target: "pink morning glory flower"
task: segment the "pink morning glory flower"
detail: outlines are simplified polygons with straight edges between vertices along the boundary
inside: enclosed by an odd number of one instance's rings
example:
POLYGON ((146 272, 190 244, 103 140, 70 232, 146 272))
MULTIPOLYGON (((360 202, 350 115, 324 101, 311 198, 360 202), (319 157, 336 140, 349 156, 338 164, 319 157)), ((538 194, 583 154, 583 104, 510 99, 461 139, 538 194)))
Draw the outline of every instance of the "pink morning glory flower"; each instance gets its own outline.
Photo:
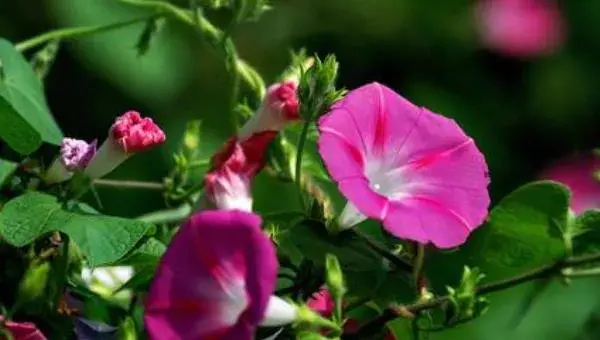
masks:
POLYGON ((248 340, 253 338, 257 326, 279 326, 294 321, 297 316, 296 308, 272 294, 275 288, 278 265, 275 248, 261 229, 261 218, 252 213, 232 210, 202 211, 194 215, 181 228, 171 242, 158 267, 145 304, 145 322, 147 331, 152 339, 215 339, 248 340))
POLYGON ((56 183, 65 181, 69 179, 73 176, 73 172, 77 170, 84 170, 96 153, 96 140, 90 143, 84 142, 86 141, 70 138, 63 138, 60 149, 60 155, 55 160, 47 171, 45 179, 47 183, 56 183))
POLYGON ((380 220, 387 231, 398 238, 413 240, 423 244, 432 243, 439 248, 451 248, 464 243, 471 231, 479 226, 486 217, 489 204, 487 167, 484 158, 472 139, 468 137, 454 121, 411 103, 387 87, 377 83, 371 83, 350 92, 319 120, 319 151, 331 176, 349 202, 340 218, 340 226, 347 229, 368 217, 380 220))
MULTIPOLYGON (((9 331, 12 336, 15 340, 45 340, 47 339, 37 327, 34 323, 28 322, 17 322, 9 320, 7 322, 4 318, 4 316, 0 315, 0 328, 4 328, 9 331)), ((3 333, 0 331, 0 335, 3 333)))
POLYGON ((137 111, 129 111, 118 117, 117 117, 110 129, 108 137, 104 142, 84 172, 91 178, 99 178, 109 173, 133 154, 144 151, 161 144, 166 140, 166 136, 157 124, 155 124, 151 118, 143 118, 137 111))
POLYGON ((205 176, 205 189, 204 194, 209 208, 224 209, 238 209, 244 211, 252 211, 251 183, 256 175, 264 166, 264 157, 269 143, 276 134, 273 130, 255 134, 241 142, 235 137, 231 138, 211 159, 212 168, 205 176))
POLYGON ((260 108, 241 129, 238 134, 238 138, 242 141, 257 133, 268 131, 279 131, 288 123, 299 119, 299 101, 296 93, 298 85, 296 81, 283 81, 285 82, 276 83, 272 85, 267 89, 267 93, 260 108))
POLYGON ((552 53, 560 47, 564 41, 565 29, 559 8, 555 0, 481 0, 476 9, 478 29, 484 43, 490 48, 504 54, 519 57, 526 57, 552 53))
POLYGON ((600 171, 600 157, 591 153, 573 156, 561 160, 551 165, 541 174, 541 178, 557 181, 566 185, 572 191, 571 208, 575 214, 579 214, 587 210, 600 208, 600 181, 595 177, 595 173, 600 171))

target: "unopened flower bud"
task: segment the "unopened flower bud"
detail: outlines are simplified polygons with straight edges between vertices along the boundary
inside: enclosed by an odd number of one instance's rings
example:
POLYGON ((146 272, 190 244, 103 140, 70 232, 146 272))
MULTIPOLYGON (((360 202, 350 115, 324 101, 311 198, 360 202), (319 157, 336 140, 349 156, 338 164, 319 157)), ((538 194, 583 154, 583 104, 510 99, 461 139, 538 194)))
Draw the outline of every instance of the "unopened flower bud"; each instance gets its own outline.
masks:
POLYGON ((166 140, 166 136, 159 126, 155 124, 151 118, 142 118, 138 112, 134 111, 129 111, 116 119, 109 132, 108 136, 86 169, 85 174, 92 178, 99 178, 107 174, 113 170, 130 156, 135 153, 144 151, 162 143, 166 140))
POLYGON ((239 139, 243 141, 249 138, 256 133, 267 131, 279 131, 289 122, 299 119, 299 102, 297 92, 298 83, 295 81, 285 81, 280 83, 276 83, 270 86, 261 106, 250 120, 243 126, 238 135, 239 139))
POLYGON ((54 161, 48 171, 47 170, 45 181, 50 184, 66 181, 72 177, 74 171, 80 170, 84 170, 96 153, 96 140, 88 144, 88 143, 82 140, 68 138, 64 138, 61 143, 60 154, 54 161))

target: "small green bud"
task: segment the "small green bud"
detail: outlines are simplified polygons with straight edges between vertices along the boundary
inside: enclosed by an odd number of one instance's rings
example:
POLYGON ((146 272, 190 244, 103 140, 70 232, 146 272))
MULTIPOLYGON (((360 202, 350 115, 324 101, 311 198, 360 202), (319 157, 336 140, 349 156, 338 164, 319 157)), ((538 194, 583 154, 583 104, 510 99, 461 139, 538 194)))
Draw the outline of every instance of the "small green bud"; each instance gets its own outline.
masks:
POLYGON ((201 122, 200 120, 195 120, 187 123, 186 128, 184 133, 183 144, 186 149, 190 151, 195 151, 199 148, 200 144, 201 122))
POLYGON ((346 288, 343 275, 340 264, 336 256, 332 254, 326 254, 326 282, 330 292, 334 299, 339 296, 341 299, 346 292, 346 288))
POLYGON ((17 296, 17 300, 15 304, 15 309, 16 309, 43 296, 45 292, 51 270, 51 266, 49 262, 44 262, 40 263, 34 260, 25 273, 19 285, 17 296))

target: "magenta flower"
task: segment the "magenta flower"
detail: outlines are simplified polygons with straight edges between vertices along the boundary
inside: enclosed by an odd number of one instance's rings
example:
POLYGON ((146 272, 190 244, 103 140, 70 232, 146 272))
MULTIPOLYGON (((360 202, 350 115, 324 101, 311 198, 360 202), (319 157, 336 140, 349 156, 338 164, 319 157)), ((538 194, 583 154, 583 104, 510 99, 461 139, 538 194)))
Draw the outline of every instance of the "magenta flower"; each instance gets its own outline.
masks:
POLYGON ((66 181, 72 177, 75 170, 84 170, 96 153, 96 140, 90 143, 84 142, 86 141, 70 138, 63 138, 60 150, 60 156, 56 158, 46 173, 45 181, 50 184, 66 181))
POLYGON ((242 141, 257 133, 268 131, 279 131, 288 123, 299 119, 299 101, 297 95, 297 82, 293 81, 286 81, 279 83, 275 83, 268 88, 266 96, 260 108, 242 128, 238 134, 239 139, 242 141))
MULTIPOLYGON (((46 340, 46 338, 34 323, 28 322, 17 322, 9 320, 5 322, 4 316, 0 315, 0 329, 4 328, 10 332, 12 336, 16 340, 46 340)), ((3 339, 2 334, 0 331, 0 339, 3 339)))
POLYGON ((99 178, 109 173, 133 154, 144 151, 161 144, 166 140, 166 136, 159 126, 155 124, 151 118, 142 118, 138 112, 134 111, 129 111, 118 117, 117 117, 110 129, 108 137, 104 142, 84 172, 91 178, 99 178))
POLYGON ((324 317, 328 318, 332 315, 335 305, 332 297, 329 291, 326 287, 322 287, 318 292, 314 293, 311 297, 307 302, 307 306, 313 311, 318 313, 324 317))
POLYGON ((519 57, 526 57, 552 53, 563 44, 565 36, 565 26, 557 3, 553 0, 481 0, 476 9, 479 32, 485 44, 490 48, 507 55, 519 57))
POLYGON ((378 83, 372 83, 350 92, 345 98, 334 105, 329 113, 323 116, 319 122, 320 136, 318 142, 319 151, 332 178, 336 181, 341 192, 349 201, 340 219, 340 226, 346 228, 358 223, 367 217, 381 220, 385 229, 396 237, 413 240, 423 244, 431 242, 439 248, 450 248, 464 243, 470 232, 481 224, 486 216, 489 203, 487 168, 484 158, 472 139, 468 137, 454 121, 411 103, 388 88, 378 83))
POLYGON ((275 287, 278 263, 274 246, 260 228, 262 219, 252 213, 231 210, 227 211, 204 211, 192 216, 174 237, 160 262, 146 302, 145 323, 150 337, 154 339, 222 339, 241 340, 252 339, 257 325, 275 326, 291 322, 298 316, 295 307, 272 295, 275 287))
POLYGON ((558 181, 568 186, 572 193, 571 204, 571 208, 575 214, 579 214, 587 210, 600 208, 600 181, 593 175, 600 170, 600 157, 591 153, 582 155, 572 156, 561 160, 551 165, 541 174, 540 178, 558 181))

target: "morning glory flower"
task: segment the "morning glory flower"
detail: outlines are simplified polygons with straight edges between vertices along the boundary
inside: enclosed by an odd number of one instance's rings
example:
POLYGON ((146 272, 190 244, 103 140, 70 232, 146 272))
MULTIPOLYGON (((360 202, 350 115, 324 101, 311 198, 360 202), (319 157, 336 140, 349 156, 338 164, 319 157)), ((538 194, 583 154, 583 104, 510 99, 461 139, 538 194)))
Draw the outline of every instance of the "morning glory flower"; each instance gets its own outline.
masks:
POLYGON ((535 56, 552 53, 562 45, 565 39, 565 27, 559 7, 555 0, 482 0, 477 4, 476 11, 478 30, 484 43, 491 49, 510 56, 523 57, 535 56))
POLYGON ((143 117, 136 111, 129 111, 116 118, 110 129, 108 136, 85 170, 85 174, 92 178, 100 178, 112 171, 133 154, 144 151, 161 144, 166 140, 166 136, 160 128, 151 118, 143 117))
POLYGON ((340 227, 348 228, 368 218, 381 220, 386 231, 399 238, 412 240, 423 244, 432 243, 439 248, 451 248, 464 243, 471 231, 479 226, 485 219, 489 204, 487 166, 483 156, 472 139, 468 137, 454 121, 411 103, 387 87, 373 82, 348 93, 345 98, 333 105, 330 112, 323 116, 318 122, 320 134, 318 142, 319 151, 330 174, 342 193, 349 201, 340 218, 340 227))
POLYGON ((8 331, 12 336, 16 340, 26 339, 31 340, 45 340, 47 339, 37 327, 34 323, 28 322, 18 322, 11 320, 5 320, 4 316, 0 314, 0 339, 4 339, 3 334, 8 331))
POLYGON ((257 326, 278 326, 295 321, 298 315, 295 307, 272 294, 275 288, 278 264, 274 246, 261 229, 261 219, 256 214, 234 210, 214 210, 200 212, 191 217, 181 228, 171 242, 160 262, 145 303, 145 322, 147 331, 152 339, 218 339, 247 340, 252 339, 257 326))
POLYGON ((230 139, 211 159, 211 170, 204 176, 205 188, 204 193, 206 206, 211 209, 238 209, 244 211, 252 211, 251 185, 254 178, 264 165, 264 156, 270 142, 277 132, 267 131, 255 134, 241 142, 235 137, 230 139))

